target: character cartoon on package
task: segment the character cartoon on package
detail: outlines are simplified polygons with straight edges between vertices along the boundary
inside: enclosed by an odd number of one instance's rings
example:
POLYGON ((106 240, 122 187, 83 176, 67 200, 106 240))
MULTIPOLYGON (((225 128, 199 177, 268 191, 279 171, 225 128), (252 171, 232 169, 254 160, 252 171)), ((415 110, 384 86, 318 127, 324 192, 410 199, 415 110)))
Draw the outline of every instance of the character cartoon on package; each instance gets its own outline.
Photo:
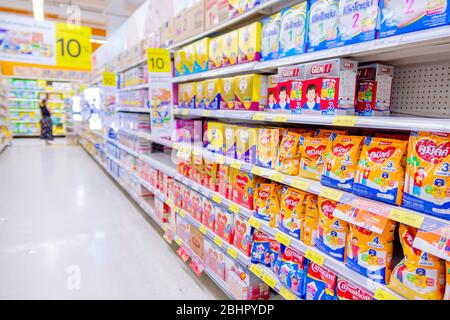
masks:
POLYGON ((305 284, 306 276, 305 257, 298 252, 288 247, 281 245, 281 254, 280 258, 278 276, 281 282, 286 286, 299 297, 303 300, 305 298, 306 290, 305 284))
POLYGON ((265 221, 268 221, 270 226, 276 228, 278 225, 280 206, 278 198, 276 191, 276 183, 260 183, 256 191, 255 207, 255 211, 254 216, 265 221))
POLYGON ((297 239, 301 239, 301 233, 303 226, 305 215, 305 201, 306 193, 297 189, 287 186, 283 186, 282 195, 280 201, 280 221, 278 227, 280 230, 293 237, 297 239))
POLYGON ((307 273, 306 282, 306 300, 336 300, 335 293, 337 282, 337 275, 333 272, 325 267, 322 267, 317 264, 313 262, 310 262, 307 273))

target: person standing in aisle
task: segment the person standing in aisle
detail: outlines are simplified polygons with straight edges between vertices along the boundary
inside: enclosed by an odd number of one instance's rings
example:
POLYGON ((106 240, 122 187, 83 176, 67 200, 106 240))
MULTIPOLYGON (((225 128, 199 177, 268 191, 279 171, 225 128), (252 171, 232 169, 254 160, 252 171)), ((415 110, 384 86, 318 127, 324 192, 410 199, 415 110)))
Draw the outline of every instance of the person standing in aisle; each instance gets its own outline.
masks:
POLYGON ((47 106, 47 100, 43 99, 40 103, 41 119, 40 123, 41 129, 41 133, 40 138, 45 140, 45 145, 49 145, 51 144, 49 141, 53 140, 53 134, 52 129, 53 131, 53 126, 51 118, 51 114, 47 106))

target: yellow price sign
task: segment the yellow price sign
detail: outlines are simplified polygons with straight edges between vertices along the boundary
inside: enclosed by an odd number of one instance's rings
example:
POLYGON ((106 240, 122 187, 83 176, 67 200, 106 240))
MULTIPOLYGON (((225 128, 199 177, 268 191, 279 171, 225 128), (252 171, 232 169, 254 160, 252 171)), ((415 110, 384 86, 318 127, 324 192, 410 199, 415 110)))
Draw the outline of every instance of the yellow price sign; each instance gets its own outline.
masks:
POLYGON ((340 126, 354 127, 356 125, 357 117, 355 116, 335 116, 333 120, 333 125, 340 126))
POLYGON ((336 201, 340 201, 341 197, 342 199, 343 194, 341 191, 332 189, 327 187, 322 187, 321 191, 320 192, 320 196, 336 201))
POLYGON ((393 220, 412 226, 416 228, 420 228, 422 225, 424 218, 423 216, 406 211, 401 209, 395 208, 393 208, 389 214, 389 219, 393 220))
POLYGON ((275 288, 277 281, 276 279, 269 275, 270 274, 265 273, 262 277, 262 280, 268 285, 270 286, 268 287, 275 288))
POLYGON ((279 173, 274 173, 276 174, 271 175, 270 179, 271 179, 278 182, 282 183, 284 180, 285 176, 283 174, 279 173))
POLYGON ((276 234, 276 237, 275 237, 277 241, 285 245, 286 246, 290 246, 291 242, 291 238, 287 235, 283 233, 278 231, 276 234))
POLYGON ((182 111, 181 109, 181 114, 184 115, 189 115, 189 110, 187 109, 183 109, 182 111))
POLYGON ((158 48, 147 48, 147 53, 148 73, 170 73, 171 67, 170 51, 166 49, 158 48))
POLYGON ((173 203, 172 199, 166 199, 165 203, 169 206, 172 207, 173 203))
POLYGON ((293 179, 291 183, 291 187, 292 186, 298 189, 306 191, 309 189, 309 183, 301 180, 295 179, 293 179))
POLYGON ((277 115, 273 117, 273 121, 276 122, 287 122, 288 118, 288 115, 277 115))
POLYGON ((249 225, 257 229, 260 229, 261 225, 261 222, 256 218, 252 216, 249 219, 249 225))
POLYGON ((175 240, 176 244, 177 243, 180 247, 183 242, 181 238, 177 237, 175 240))
POLYGON ((255 113, 252 117, 252 120, 257 121, 264 121, 266 118, 266 114, 259 112, 255 113))
POLYGON ((184 218, 186 214, 186 211, 182 209, 180 209, 179 214, 180 216, 184 218))
POLYGON ((220 247, 222 247, 223 243, 222 239, 217 236, 215 236, 214 241, 214 243, 220 247))
POLYGON ((103 86, 108 87, 117 87, 117 78, 115 73, 111 72, 103 72, 102 75, 102 82, 103 86))
POLYGON ((377 300, 399 300, 396 296, 390 293, 379 287, 375 290, 374 297, 377 300))
POLYGON ((236 259, 238 255, 238 253, 234 248, 230 246, 229 248, 228 246, 227 252, 232 258, 236 259))
POLYGON ((241 163, 236 160, 232 160, 231 164, 231 168, 232 167, 236 169, 240 170, 242 165, 241 164, 241 163))
POLYGON ((281 296, 287 300, 296 300, 296 298, 295 294, 294 294, 284 287, 282 287, 279 292, 281 296))
POLYGON ((239 207, 238 205, 234 203, 230 203, 229 206, 229 210, 236 214, 239 213, 239 207))
POLYGON ((89 70, 91 69, 91 44, 90 40, 91 36, 91 28, 89 27, 75 25, 62 23, 55 23, 56 39, 56 62, 58 67, 66 67, 78 69, 89 70))
POLYGON ((202 112, 202 115, 206 117, 209 117, 211 115, 211 111, 210 110, 206 110, 202 112))
POLYGON ((254 264, 251 264, 249 269, 251 269, 249 270, 257 276, 257 277, 261 278, 263 273, 263 270, 258 266, 254 264))
POLYGON ((253 166, 251 170, 251 174, 252 173, 256 175, 261 176, 262 174, 262 169, 256 166, 253 166))
POLYGON ((213 196, 212 198, 214 202, 215 200, 215 202, 220 204, 222 201, 222 197, 221 197, 218 195, 213 195, 213 196))
POLYGON ((322 254, 316 252, 310 249, 307 249, 305 255, 305 257, 320 266, 322 266, 323 265, 325 258, 322 254))
POLYGON ((202 224, 199 225, 199 229, 205 236, 207 232, 207 228, 202 224))

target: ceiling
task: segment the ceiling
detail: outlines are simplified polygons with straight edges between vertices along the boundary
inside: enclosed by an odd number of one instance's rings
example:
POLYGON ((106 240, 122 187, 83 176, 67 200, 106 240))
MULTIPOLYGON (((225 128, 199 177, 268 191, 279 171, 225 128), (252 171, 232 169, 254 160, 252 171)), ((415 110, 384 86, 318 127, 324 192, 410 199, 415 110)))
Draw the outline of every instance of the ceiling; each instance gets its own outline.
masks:
MULTIPOLYGON (((145 0, 44 0, 46 19, 48 20, 65 22, 69 15, 68 6, 78 6, 81 11, 81 24, 95 28, 103 29, 110 34, 120 26, 145 0)), ((33 8, 32 4, 32 0, 0 0, 0 12, 21 14, 31 16, 33 8)))

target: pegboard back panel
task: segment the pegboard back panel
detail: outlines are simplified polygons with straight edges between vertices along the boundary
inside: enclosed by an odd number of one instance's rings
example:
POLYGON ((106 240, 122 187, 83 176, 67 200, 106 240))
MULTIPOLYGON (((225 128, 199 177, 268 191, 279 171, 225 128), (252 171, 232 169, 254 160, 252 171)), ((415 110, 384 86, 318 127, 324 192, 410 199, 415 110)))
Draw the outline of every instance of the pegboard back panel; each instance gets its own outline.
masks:
POLYGON ((391 112, 405 114, 429 117, 433 117, 450 116, 450 62, 438 63, 422 65, 404 66, 394 67, 393 92, 391 107, 391 112))

